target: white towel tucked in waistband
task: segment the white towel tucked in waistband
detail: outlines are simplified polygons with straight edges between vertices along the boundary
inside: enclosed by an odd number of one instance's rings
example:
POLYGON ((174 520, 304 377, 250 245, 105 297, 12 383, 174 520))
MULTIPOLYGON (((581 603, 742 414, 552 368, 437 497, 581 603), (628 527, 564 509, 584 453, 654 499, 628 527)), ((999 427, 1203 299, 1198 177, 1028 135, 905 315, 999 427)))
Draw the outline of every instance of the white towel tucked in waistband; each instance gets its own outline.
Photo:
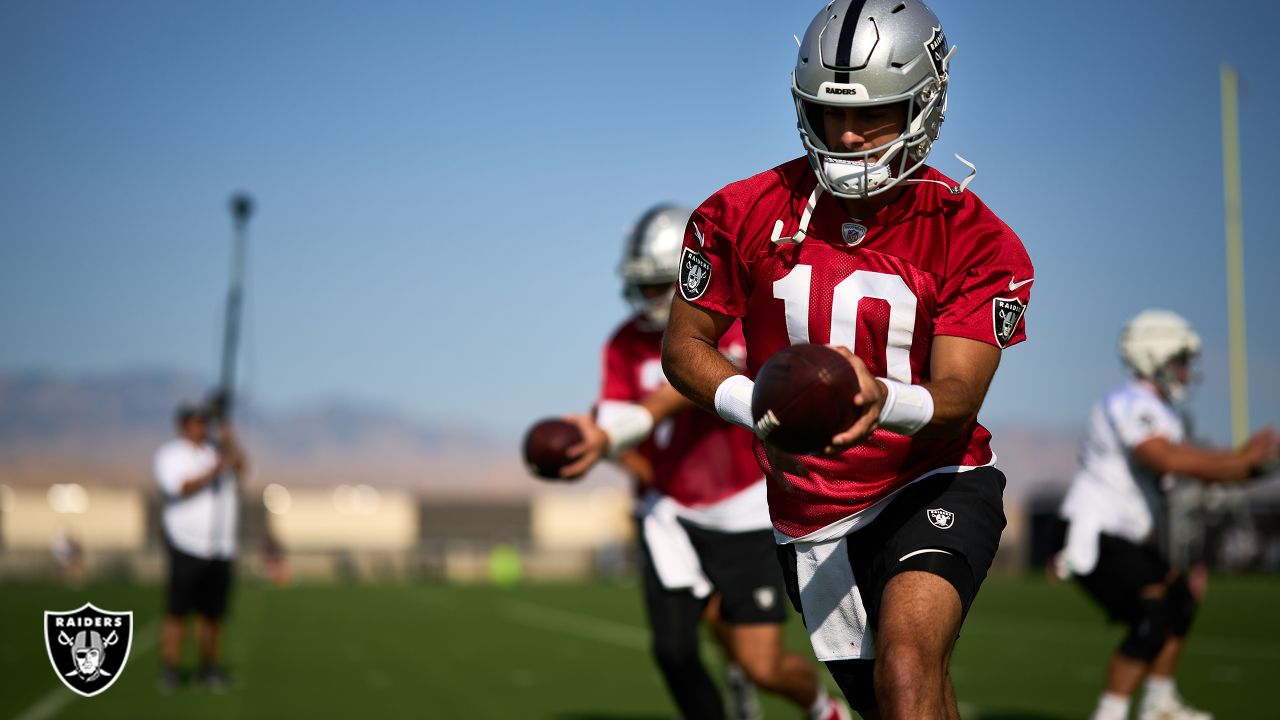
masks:
POLYGON ((798 581, 804 618, 816 659, 826 661, 874 658, 874 632, 868 625, 868 617, 848 559, 848 536, 821 542, 795 542, 798 581))
POLYGON ((702 570, 698 556, 685 529, 680 523, 678 517, 679 506, 674 500, 656 493, 648 493, 638 511, 641 522, 643 538, 659 579, 665 589, 672 590, 688 589, 698 598, 708 597, 713 587, 702 570))

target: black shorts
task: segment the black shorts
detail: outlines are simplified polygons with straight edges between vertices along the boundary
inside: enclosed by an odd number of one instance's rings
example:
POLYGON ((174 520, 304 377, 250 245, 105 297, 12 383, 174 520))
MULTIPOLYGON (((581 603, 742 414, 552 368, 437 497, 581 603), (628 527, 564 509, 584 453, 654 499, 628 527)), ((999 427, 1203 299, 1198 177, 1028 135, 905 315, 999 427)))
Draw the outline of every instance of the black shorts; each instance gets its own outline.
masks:
MULTIPOLYGON (((942 474, 914 483, 893 499, 869 525, 849 535, 848 558, 872 629, 878 628, 882 595, 890 579, 902 572, 919 570, 938 575, 955 587, 966 615, 994 559, 1005 522, 1002 499, 1005 482, 1004 473, 993 467, 984 467, 960 473, 942 474), (934 553, 929 550, 943 550, 947 553, 934 553)), ((795 546, 779 545, 777 550, 784 572, 788 594, 795 609, 802 612, 796 569, 795 546)))
MULTIPOLYGON (((702 571, 720 596, 720 617, 729 624, 782 623, 786 618, 783 578, 775 558, 775 543, 772 529, 732 533, 708 529, 681 521, 698 556, 702 571)), ((661 594, 675 592, 693 597, 688 591, 669 591, 662 587, 654 569, 646 546, 642 540, 646 592, 661 594)))
POLYGON ((183 616, 193 612, 210 619, 221 619, 226 613, 229 594, 232 582, 232 562, 228 560, 199 558, 183 552, 168 544, 169 573, 167 591, 167 611, 169 615, 183 616))
POLYGON ((1097 565, 1090 574, 1076 578, 1089 595, 1105 609, 1112 620, 1130 623, 1138 619, 1141 612, 1141 594, 1144 587, 1167 582, 1171 572, 1171 566, 1154 547, 1138 544, 1115 536, 1100 534, 1099 539, 1099 551, 1097 565))

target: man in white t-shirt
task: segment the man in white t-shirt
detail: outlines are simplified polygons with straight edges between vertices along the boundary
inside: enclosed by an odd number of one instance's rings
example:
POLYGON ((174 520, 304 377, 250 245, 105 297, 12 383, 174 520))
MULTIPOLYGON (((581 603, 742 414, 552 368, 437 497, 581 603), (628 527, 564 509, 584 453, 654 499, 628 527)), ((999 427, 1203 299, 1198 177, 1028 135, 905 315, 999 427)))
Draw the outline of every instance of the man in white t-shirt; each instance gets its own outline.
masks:
POLYGON ((233 558, 236 550, 238 490, 235 480, 245 469, 245 460, 229 424, 220 424, 217 447, 208 441, 209 417, 206 410, 189 406, 179 407, 176 419, 179 436, 162 445, 155 455, 154 472, 164 498, 163 525, 169 560, 167 611, 162 628, 161 649, 162 663, 161 690, 172 691, 180 683, 179 666, 186 616, 196 613, 200 665, 199 680, 212 690, 226 690, 227 678, 219 663, 223 623, 231 583, 233 558))
POLYGON ((1208 720, 1211 715, 1185 705, 1173 684, 1177 663, 1198 602, 1184 573, 1174 570, 1156 546, 1157 528, 1164 518, 1164 480, 1171 475, 1186 476, 1205 483, 1237 483, 1259 476, 1276 462, 1278 436, 1270 427, 1257 433, 1239 450, 1223 451, 1195 447, 1188 442, 1186 424, 1178 408, 1192 376, 1191 365, 1202 343, 1185 319, 1172 312, 1148 309, 1131 320, 1122 333, 1119 352, 1133 377, 1130 382, 1107 394, 1094 409, 1081 452, 1080 466, 1063 503, 1061 514, 1069 523, 1066 544, 1055 563, 1060 577, 1074 576, 1087 593, 1105 609, 1112 620, 1127 623, 1131 629, 1111 658, 1104 690, 1092 720, 1122 720, 1128 717, 1130 698, 1145 675, 1146 683, 1138 720, 1208 720))

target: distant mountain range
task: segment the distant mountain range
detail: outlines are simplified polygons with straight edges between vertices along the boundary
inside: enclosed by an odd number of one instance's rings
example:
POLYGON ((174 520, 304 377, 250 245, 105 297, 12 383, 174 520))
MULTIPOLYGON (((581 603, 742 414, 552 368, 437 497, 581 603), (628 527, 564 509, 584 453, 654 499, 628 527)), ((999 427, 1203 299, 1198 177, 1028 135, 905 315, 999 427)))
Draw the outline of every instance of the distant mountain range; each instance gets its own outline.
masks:
MULTIPOLYGON (((248 403, 236 409, 238 425, 251 461, 250 485, 323 486, 345 483, 365 483, 440 495, 475 496, 526 494, 544 486, 531 480, 520 462, 517 437, 501 437, 449 426, 422 423, 383 408, 351 402, 337 401, 286 413, 266 412, 248 403)), ((177 404, 201 399, 210 386, 193 375, 167 370, 139 370, 77 376, 37 372, 0 373, 0 484, 37 485, 69 481, 149 488, 152 484, 151 459, 156 447, 173 436, 172 417, 177 404)), ((1073 434, 1024 428, 995 428, 995 448, 1009 480, 1007 496, 1019 498, 1064 487, 1074 468, 1077 438, 1073 434)), ((604 471, 591 484, 617 481, 617 474, 604 471)))
MULTIPOLYGON (((515 441, 457 428, 422 424, 385 409, 341 400, 285 413, 266 412, 248 403, 236 409, 237 426, 251 460, 250 484, 323 485, 363 483, 456 495, 519 494, 533 485, 521 466, 515 441)), ((151 460, 157 446, 174 436, 173 415, 179 403, 201 400, 209 385, 192 375, 166 370, 138 370, 71 377, 42 372, 0 373, 0 483, 27 485, 73 481, 122 486, 151 486, 151 460)))

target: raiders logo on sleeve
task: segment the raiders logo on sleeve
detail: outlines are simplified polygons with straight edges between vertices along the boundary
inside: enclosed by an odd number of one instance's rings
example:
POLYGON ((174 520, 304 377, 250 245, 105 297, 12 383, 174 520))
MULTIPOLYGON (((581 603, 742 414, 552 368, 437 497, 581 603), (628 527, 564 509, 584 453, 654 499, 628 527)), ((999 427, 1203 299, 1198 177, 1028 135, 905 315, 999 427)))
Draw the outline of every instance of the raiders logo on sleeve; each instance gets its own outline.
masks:
POLYGON ((1012 338, 1026 308, 1026 304, 1017 298, 994 298, 993 303, 993 316, 994 336, 999 347, 1004 348, 1012 338))
POLYGON ((711 263, 703 254, 685 246, 681 256, 679 283, 681 295, 687 301, 694 301, 703 295, 708 287, 711 273, 711 263))

